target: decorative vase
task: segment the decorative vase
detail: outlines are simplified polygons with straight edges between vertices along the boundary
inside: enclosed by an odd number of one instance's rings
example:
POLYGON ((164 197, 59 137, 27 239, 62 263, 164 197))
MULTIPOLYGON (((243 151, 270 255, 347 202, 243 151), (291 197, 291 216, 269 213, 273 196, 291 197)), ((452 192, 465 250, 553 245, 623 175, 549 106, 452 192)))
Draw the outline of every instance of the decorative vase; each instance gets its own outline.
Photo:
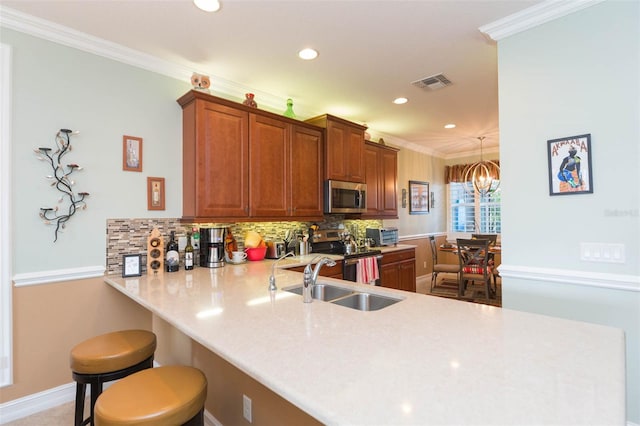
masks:
POLYGON ((254 94, 252 93, 246 93, 245 95, 246 99, 243 102, 243 104, 251 107, 257 108, 257 104, 255 100, 254 99, 254 94))
POLYGON ((283 115, 286 117, 292 118, 294 119, 297 117, 296 116, 293 110, 293 101, 290 97, 288 100, 287 98, 287 107, 283 115))

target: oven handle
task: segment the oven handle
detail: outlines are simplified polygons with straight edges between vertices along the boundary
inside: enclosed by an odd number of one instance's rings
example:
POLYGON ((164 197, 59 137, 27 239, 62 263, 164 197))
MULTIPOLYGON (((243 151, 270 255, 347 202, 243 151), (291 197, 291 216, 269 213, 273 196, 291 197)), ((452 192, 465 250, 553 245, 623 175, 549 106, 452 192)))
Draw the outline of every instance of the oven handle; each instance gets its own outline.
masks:
POLYGON ((370 257, 375 257, 379 264, 383 257, 382 255, 377 255, 375 256, 369 256, 365 257, 348 259, 344 260, 344 264, 347 266, 357 264, 359 259, 362 259, 370 257))

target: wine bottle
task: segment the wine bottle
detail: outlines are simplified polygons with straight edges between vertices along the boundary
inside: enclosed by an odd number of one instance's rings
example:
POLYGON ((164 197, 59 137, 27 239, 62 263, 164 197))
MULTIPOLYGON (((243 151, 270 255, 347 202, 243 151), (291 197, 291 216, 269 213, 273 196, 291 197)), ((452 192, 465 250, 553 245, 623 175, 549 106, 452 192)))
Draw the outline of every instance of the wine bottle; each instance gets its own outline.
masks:
POLYGON ((175 231, 171 231, 170 236, 170 240, 167 244, 166 253, 166 258, 165 263, 167 272, 175 272, 179 270, 179 259, 178 244, 175 238, 175 231))
POLYGON ((191 242, 191 233, 187 233, 187 243, 185 247, 185 253, 184 264, 185 270, 192 270, 194 267, 194 249, 191 242))
POLYGON ((230 227, 227 227, 225 233, 225 253, 228 261, 231 261, 233 254, 232 256, 233 251, 237 251, 238 249, 237 241, 235 239, 233 235, 230 227))

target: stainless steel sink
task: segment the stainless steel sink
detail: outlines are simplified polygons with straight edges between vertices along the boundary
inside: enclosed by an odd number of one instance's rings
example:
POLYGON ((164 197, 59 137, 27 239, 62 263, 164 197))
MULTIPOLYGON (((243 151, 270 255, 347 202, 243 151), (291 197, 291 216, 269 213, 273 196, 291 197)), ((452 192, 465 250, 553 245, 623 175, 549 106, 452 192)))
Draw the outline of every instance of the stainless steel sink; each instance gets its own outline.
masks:
MULTIPOLYGON (((315 299, 325 301, 329 301, 343 297, 351 294, 354 292, 352 290, 334 286, 327 284, 319 283, 314 286, 312 293, 312 297, 315 299)), ((286 288, 283 290, 290 292, 300 295, 302 295, 302 285, 294 287, 286 288)))
POLYGON ((354 294, 332 301, 331 303, 363 311, 372 311, 379 310, 394 304, 402 300, 390 297, 366 293, 354 293, 354 294))

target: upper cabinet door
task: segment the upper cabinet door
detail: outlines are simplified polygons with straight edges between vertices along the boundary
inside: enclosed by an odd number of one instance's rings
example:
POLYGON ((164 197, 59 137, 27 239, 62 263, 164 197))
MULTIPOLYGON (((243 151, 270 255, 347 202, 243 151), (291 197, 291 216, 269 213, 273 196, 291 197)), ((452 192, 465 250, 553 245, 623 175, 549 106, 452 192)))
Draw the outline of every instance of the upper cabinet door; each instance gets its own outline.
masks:
POLYGON ((368 218, 398 218, 397 205, 397 154, 398 150, 395 148, 384 146, 371 142, 366 142, 365 147, 365 179, 367 186, 367 212, 361 216, 368 218))
POLYGON ((327 114, 316 117, 306 120, 306 122, 322 127, 326 128, 325 143, 325 179, 348 181, 352 182, 363 183, 365 178, 364 159, 364 133, 365 127, 331 115, 327 114))
POLYGON ((301 126, 293 126, 293 131, 289 162, 291 166, 291 204, 290 216, 299 217, 323 217, 323 196, 322 192, 323 184, 323 147, 322 132, 301 126))
POLYGON ((325 166, 327 179, 341 180, 346 181, 349 177, 348 163, 346 157, 349 153, 349 141, 346 126, 340 123, 330 121, 327 123, 326 138, 326 146, 327 160, 325 166))
POLYGON ((201 100, 197 100, 185 108, 183 116, 183 176, 183 216, 192 217, 247 217, 248 210, 248 113, 232 108, 201 100), (190 110, 195 103, 195 111, 190 110))
POLYGON ((280 217, 287 216, 288 212, 289 161, 290 139, 291 125, 282 121, 253 114, 250 114, 249 148, 251 153, 249 171, 250 216, 255 217, 280 217))
POLYGON ((346 156, 345 161, 347 162, 348 178, 347 180, 353 182, 365 182, 364 150, 364 132, 360 127, 356 128, 349 126, 346 130, 347 147, 348 153, 346 156))

